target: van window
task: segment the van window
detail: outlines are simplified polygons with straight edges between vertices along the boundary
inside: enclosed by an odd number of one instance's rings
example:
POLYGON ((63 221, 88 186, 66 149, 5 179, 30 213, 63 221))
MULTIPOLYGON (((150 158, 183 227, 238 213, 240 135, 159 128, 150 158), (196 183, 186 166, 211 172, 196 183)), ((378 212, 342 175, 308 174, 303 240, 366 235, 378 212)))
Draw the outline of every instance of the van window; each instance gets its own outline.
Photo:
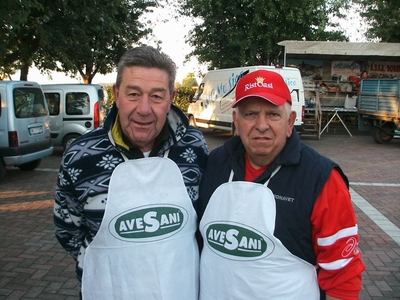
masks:
POLYGON ((20 88, 15 88, 13 92, 13 96, 15 115, 18 118, 28 118, 46 116, 48 112, 45 105, 45 99, 41 90, 37 88, 29 88, 24 87, 20 88))
POLYGON ((66 94, 66 114, 69 115, 88 115, 90 112, 90 101, 89 96, 87 93, 81 92, 72 92, 66 94))
POLYGON ((202 94, 204 90, 204 85, 206 84, 202 83, 201 83, 198 88, 197 91, 197 93, 195 97, 196 100, 199 100, 201 95, 202 95, 202 94))
POLYGON ((49 110, 49 114, 52 115, 59 115, 60 111, 60 94, 58 93, 45 93, 45 96, 48 104, 49 110))

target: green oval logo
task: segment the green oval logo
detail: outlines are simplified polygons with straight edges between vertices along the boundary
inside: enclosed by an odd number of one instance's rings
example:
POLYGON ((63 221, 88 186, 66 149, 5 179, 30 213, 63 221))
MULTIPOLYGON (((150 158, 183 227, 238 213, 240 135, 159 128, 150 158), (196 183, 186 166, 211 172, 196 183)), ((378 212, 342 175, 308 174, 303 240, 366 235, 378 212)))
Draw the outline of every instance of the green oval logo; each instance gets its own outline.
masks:
POLYGON ((204 238, 211 249, 212 250, 219 255, 223 256, 230 259, 243 260, 248 260, 259 259, 268 255, 271 254, 274 249, 274 245, 272 240, 250 227, 242 224, 225 222, 214 222, 206 225, 205 233, 206 235, 204 238))
POLYGON ((187 221, 188 215, 187 211, 181 207, 170 205, 158 205, 156 206, 149 206, 125 212, 114 218, 109 225, 109 229, 112 235, 119 239, 135 242, 164 239, 180 231, 185 225, 187 221))

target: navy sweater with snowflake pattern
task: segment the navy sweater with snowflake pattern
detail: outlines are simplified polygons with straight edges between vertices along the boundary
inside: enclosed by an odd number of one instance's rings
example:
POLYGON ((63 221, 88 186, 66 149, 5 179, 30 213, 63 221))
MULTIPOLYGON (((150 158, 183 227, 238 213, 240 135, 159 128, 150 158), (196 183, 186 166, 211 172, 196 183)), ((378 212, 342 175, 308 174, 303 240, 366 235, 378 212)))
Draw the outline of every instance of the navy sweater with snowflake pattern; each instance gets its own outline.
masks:
MULTIPOLYGON (((142 153, 135 148, 128 149, 115 142, 112 132, 119 112, 114 104, 103 126, 86 134, 75 140, 63 155, 58 177, 55 195, 54 220, 55 224, 55 234, 62 247, 69 252, 76 261, 77 276, 80 281, 82 277, 82 266, 86 247, 90 244, 99 229, 104 214, 111 175, 116 167, 127 159, 137 159, 143 157, 142 153)), ((196 206, 200 181, 204 170, 208 153, 208 149, 203 134, 197 129, 189 125, 187 118, 180 109, 173 105, 167 117, 167 123, 161 134, 163 138, 159 139, 150 156, 158 156, 162 157, 167 153, 168 157, 176 163, 181 171, 188 194, 194 206, 196 206)))

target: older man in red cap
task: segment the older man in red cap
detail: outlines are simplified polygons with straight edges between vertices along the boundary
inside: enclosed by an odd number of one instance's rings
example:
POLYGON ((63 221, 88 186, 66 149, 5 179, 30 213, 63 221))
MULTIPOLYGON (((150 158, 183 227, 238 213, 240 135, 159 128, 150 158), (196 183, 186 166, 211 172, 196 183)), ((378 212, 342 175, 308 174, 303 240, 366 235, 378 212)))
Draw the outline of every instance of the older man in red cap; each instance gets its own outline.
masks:
POLYGON ((365 268, 358 247, 359 239, 357 222, 349 190, 348 180, 338 165, 302 143, 297 133, 293 130, 296 113, 291 110, 291 94, 282 76, 275 72, 264 70, 257 70, 242 77, 237 84, 233 115, 237 134, 223 145, 211 152, 200 188, 199 213, 201 218, 200 231, 204 241, 200 266, 200 300, 245 299, 358 299, 361 288, 361 275, 365 268))

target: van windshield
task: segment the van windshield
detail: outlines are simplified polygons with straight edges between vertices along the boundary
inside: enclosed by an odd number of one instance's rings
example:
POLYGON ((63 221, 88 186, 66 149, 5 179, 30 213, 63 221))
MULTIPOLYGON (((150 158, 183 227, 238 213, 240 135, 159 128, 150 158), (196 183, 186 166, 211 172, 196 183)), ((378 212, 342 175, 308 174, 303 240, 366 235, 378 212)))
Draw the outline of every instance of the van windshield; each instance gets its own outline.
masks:
POLYGON ((48 112, 45 105, 45 99, 41 90, 37 88, 19 87, 21 88, 15 88, 13 92, 14 108, 16 118, 28 118, 46 116, 48 112))

